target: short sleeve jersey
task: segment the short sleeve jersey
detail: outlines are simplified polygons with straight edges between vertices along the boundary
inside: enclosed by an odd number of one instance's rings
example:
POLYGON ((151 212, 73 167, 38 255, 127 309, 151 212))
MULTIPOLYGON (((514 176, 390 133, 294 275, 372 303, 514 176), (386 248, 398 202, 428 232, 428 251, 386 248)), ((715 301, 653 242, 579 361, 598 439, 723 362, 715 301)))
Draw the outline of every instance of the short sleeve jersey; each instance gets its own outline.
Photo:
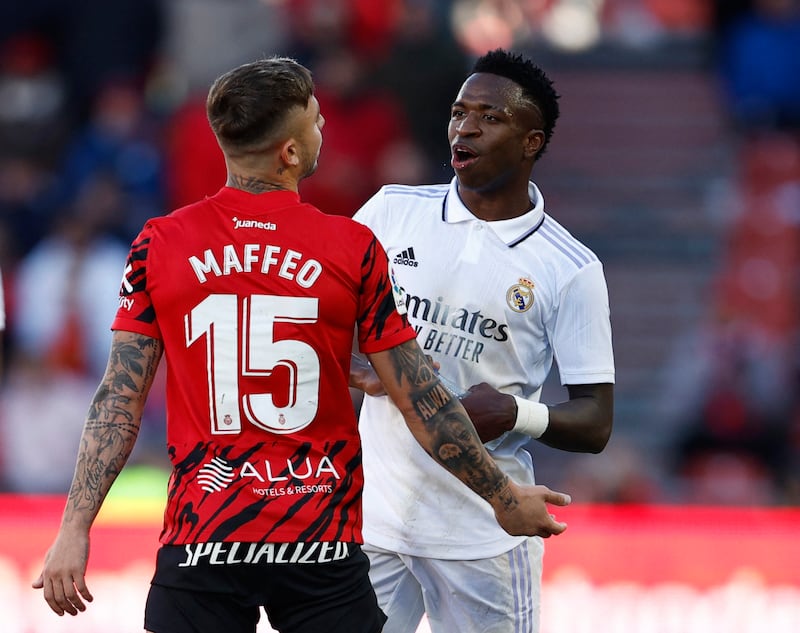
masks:
POLYGON ((388 280, 386 254, 370 230, 346 217, 326 215, 288 191, 253 194, 225 187, 212 197, 148 222, 132 245, 120 292, 119 309, 111 329, 135 332, 163 341, 167 370, 167 442, 172 468, 161 543, 175 544, 217 541, 264 542, 361 542, 362 473, 360 439, 348 387, 350 360, 356 328, 361 352, 382 351, 414 338, 414 331, 396 310, 388 280))
MULTIPOLYGON (((555 359, 563 384, 614 383, 614 368, 608 295, 601 262, 594 253, 545 212, 544 197, 533 182, 528 191, 534 206, 526 215, 489 223, 474 216, 460 200, 455 179, 449 184, 422 186, 386 185, 353 216, 372 229, 386 250, 398 305, 405 308, 423 351, 439 363, 441 374, 462 389, 485 381, 501 391, 536 400, 555 359)), ((499 555, 522 540, 505 533, 497 523, 490 506, 429 459, 402 423, 400 414, 387 397, 366 396, 360 413, 366 480, 364 499, 364 537, 368 543, 400 553, 446 559, 469 559, 499 555)), ((521 484, 535 481, 531 454, 525 449, 531 438, 511 431, 485 445, 502 469, 521 484)))

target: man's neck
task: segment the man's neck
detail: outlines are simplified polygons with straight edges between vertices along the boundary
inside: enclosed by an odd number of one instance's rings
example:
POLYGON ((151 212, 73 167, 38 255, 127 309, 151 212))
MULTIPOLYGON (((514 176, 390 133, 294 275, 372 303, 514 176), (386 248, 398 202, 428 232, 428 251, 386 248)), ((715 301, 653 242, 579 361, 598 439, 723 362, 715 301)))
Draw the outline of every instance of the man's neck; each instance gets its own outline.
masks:
POLYGON ((272 191, 289 190, 297 192, 297 186, 292 187, 291 183, 277 179, 270 179, 263 176, 252 175, 248 175, 237 173, 229 173, 226 184, 229 187, 231 187, 252 193, 258 194, 272 191))
POLYGON ((524 193, 520 192, 514 195, 493 195, 467 190, 459 186, 458 191, 462 202, 473 215, 485 221, 494 221, 511 219, 523 215, 535 207, 535 201, 531 200, 526 189, 524 193))
POLYGON ((298 192, 298 180, 295 172, 282 161, 277 155, 254 154, 234 157, 226 156, 227 176, 227 186, 257 194, 282 190, 298 192))

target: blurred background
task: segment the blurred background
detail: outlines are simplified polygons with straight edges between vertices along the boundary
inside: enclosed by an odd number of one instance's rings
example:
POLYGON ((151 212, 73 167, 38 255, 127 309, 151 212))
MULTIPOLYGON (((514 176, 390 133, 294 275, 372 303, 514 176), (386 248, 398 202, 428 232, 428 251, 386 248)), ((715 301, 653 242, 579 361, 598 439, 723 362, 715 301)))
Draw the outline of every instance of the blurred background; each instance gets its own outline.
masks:
MULTIPOLYGON (((85 408, 103 371, 121 273, 128 246, 146 219, 217 191, 225 179, 224 164, 204 116, 204 97, 212 79, 237 64, 273 53, 292 55, 313 69, 326 124, 320 170, 301 187, 303 197, 328 212, 349 215, 382 184, 444 182, 451 177, 446 131, 450 104, 476 56, 499 45, 527 53, 551 75, 561 96, 562 112, 550 150, 533 173, 547 200, 547 209, 598 253, 606 267, 611 302, 617 366, 616 426, 609 447, 599 456, 562 454, 532 443, 539 481, 571 492, 578 501, 792 505, 800 503, 800 365, 798 354, 798 284, 800 201, 800 6, 796 0, 234 0, 25 0, 0 8, 0 259, 8 312, 0 413, 0 491, 64 493, 68 485, 85 408)), ((133 462, 156 468, 164 466, 162 392, 156 388, 133 462)), ((562 398, 555 371, 544 399, 562 398)))
MULTIPOLYGON (((555 80, 562 111, 551 146, 533 174, 553 215, 601 256, 609 284, 617 370, 616 424, 610 443, 601 455, 572 455, 531 443, 539 482, 571 493, 578 508, 566 550, 595 555, 603 548, 591 535, 617 536, 622 524, 628 548, 640 527, 644 552, 668 541, 674 548, 630 577, 642 586, 654 581, 646 570, 680 556, 697 561, 727 533, 726 561, 744 550, 773 561, 770 582, 794 582, 793 593, 759 593, 758 582, 716 560, 719 578, 704 578, 701 563, 673 577, 681 588, 655 599, 595 586, 592 594, 564 568, 575 570, 573 558, 545 579, 551 631, 595 630, 552 619, 581 617, 571 605, 594 598, 593 617, 613 603, 629 618, 632 605, 651 604, 647 627, 632 620, 615 631, 797 631, 800 611, 780 611, 787 598, 800 605, 800 552, 785 550, 800 514, 780 514, 800 505, 800 358, 798 354, 800 237, 800 0, 130 0, 28 0, 0 5, 0 259, 8 314, 0 395, 0 493, 6 493, 4 540, 12 544, 0 559, 0 587, 21 632, 69 630, 26 623, 28 593, 14 594, 29 573, 7 567, 31 536, 32 517, 43 515, 29 495, 56 495, 30 556, 39 563, 68 489, 86 408, 104 368, 121 275, 129 244, 146 219, 215 192, 225 183, 224 163, 205 119, 204 100, 210 81, 235 65, 275 53, 293 56, 313 69, 326 126, 319 171, 301 186, 302 197, 330 213, 349 215, 383 183, 441 183, 452 177, 446 133, 450 104, 476 56, 498 46, 528 53, 555 80), (761 530, 781 523, 775 517, 792 517, 777 539, 758 537, 741 548, 743 524, 761 530), (687 593, 708 586, 724 587, 693 602, 693 626, 686 626, 687 593), (725 627, 703 626, 722 605, 734 606, 725 627), (681 508, 676 515, 631 514, 631 507, 681 508), (678 538, 690 525, 706 539, 685 545, 678 538), (686 509, 709 506, 736 513, 699 516, 686 509), (608 516, 580 513, 594 504, 620 509, 608 516), (755 613, 750 627, 735 606, 748 603, 755 613), (672 605, 674 629, 665 625, 664 605, 672 605), (570 598, 560 610, 550 586, 570 598), (771 628, 762 628, 765 610, 774 617, 771 628), (753 516, 754 507, 779 514, 753 516)), ((139 443, 126 472, 128 491, 164 490, 163 384, 153 390, 139 443)), ((542 398, 549 403, 565 396, 554 371, 542 398)), ((129 591, 118 570, 106 582, 116 596, 129 591)), ((122 521, 130 539, 137 521, 129 512, 122 521)), ((561 562, 558 540, 548 555, 561 562)), ((147 515, 158 525, 159 507, 147 515)), ((149 543, 158 529, 148 524, 149 543)))

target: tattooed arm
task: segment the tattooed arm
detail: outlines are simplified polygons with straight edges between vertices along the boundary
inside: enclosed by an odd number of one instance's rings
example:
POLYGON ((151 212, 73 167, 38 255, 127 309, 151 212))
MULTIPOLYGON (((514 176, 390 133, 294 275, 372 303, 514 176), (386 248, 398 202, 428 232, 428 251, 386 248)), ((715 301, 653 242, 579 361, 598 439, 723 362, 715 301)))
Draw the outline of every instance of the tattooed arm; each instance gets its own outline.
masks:
POLYGON ((422 447, 439 463, 490 504, 501 527, 511 535, 536 535, 546 537, 563 532, 567 525, 555 521, 545 504, 567 505, 570 500, 567 495, 549 490, 544 486, 520 486, 503 473, 486 450, 461 403, 442 386, 432 367, 414 339, 387 351, 369 354, 370 361, 390 397, 403 414, 410 430, 422 447))
POLYGON ((124 331, 114 331, 108 364, 103 378, 90 405, 80 442, 75 471, 58 534, 46 556, 42 573, 33 584, 33 588, 44 589, 44 598, 53 611, 59 615, 66 613, 73 615, 86 609, 82 598, 91 602, 92 596, 84 582, 89 552, 89 531, 111 486, 125 464, 133 448, 139 431, 142 412, 164 348, 159 340, 124 331))

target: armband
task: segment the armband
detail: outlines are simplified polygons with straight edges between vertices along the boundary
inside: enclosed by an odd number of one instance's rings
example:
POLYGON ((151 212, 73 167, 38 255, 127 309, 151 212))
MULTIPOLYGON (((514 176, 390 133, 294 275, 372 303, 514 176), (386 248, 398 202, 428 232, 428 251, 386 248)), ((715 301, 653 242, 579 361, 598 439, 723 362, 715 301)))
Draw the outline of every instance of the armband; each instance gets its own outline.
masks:
POLYGON ((516 421, 513 430, 527 435, 535 439, 541 437, 547 429, 549 422, 549 409, 544 403, 532 401, 518 396, 513 396, 517 405, 516 421))

